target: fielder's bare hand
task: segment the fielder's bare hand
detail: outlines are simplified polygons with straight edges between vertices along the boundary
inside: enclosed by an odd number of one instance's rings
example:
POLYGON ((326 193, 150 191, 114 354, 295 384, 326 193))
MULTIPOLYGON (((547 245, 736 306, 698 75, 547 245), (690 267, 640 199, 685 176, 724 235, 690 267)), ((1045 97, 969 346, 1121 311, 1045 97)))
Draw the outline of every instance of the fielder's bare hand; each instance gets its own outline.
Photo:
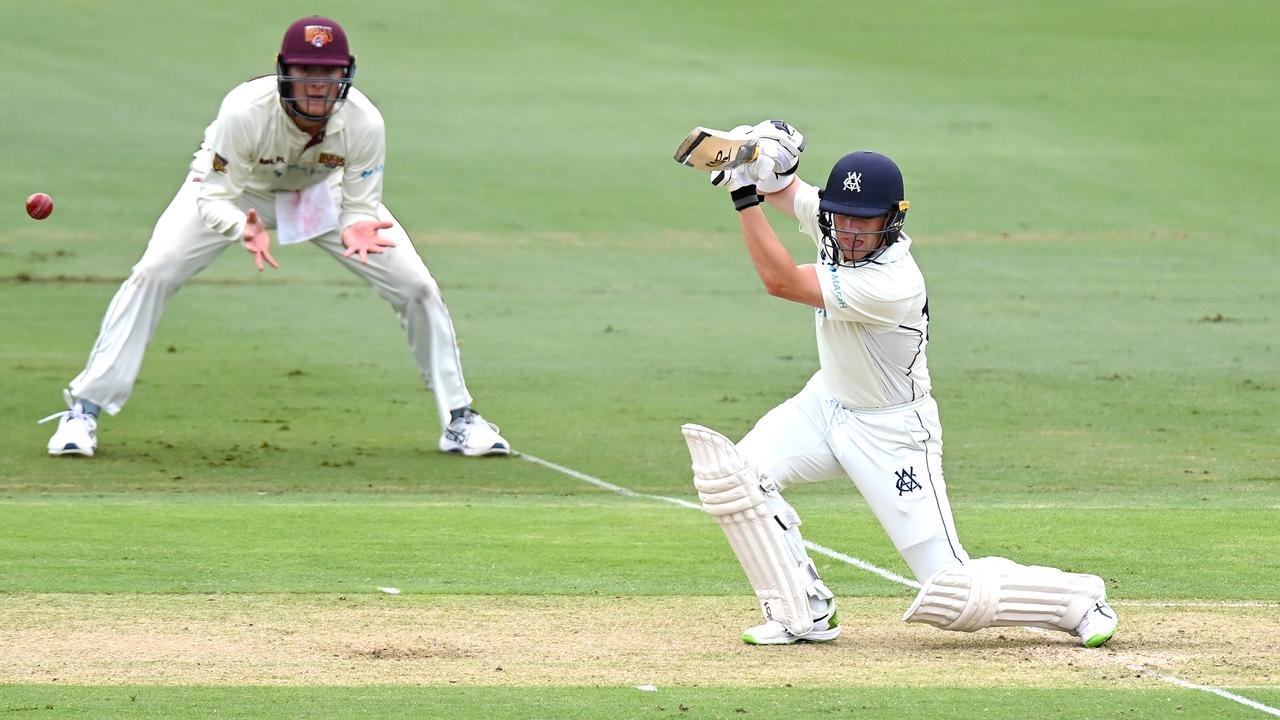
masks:
POLYGON ((344 253, 344 257, 350 257, 358 252, 360 263, 368 264, 367 255, 371 253, 382 253, 384 247, 396 247, 395 242, 381 237, 377 234, 378 230, 393 228, 393 223, 384 221, 360 221, 352 224, 342 232, 342 240, 347 249, 344 253))
POLYGON ((245 249, 254 255, 254 261, 259 272, 264 271, 264 260, 274 268, 280 267, 269 252, 270 236, 257 214, 256 209, 250 209, 247 214, 247 220, 244 230, 242 240, 245 249))

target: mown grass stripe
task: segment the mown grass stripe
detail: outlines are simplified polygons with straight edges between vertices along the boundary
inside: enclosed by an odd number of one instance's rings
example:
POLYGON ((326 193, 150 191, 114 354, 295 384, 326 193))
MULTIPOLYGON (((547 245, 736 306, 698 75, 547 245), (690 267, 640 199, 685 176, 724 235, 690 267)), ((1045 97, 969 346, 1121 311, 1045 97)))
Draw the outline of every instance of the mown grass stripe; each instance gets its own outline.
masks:
MULTIPOLYGON (((699 505, 682 499, 665 496, 644 494, 610 483, 561 465, 520 452, 519 456, 526 460, 622 495, 656 500, 695 510, 702 510, 699 505)), ((922 586, 917 582, 863 560, 806 540, 805 546, 818 553, 870 572, 892 581, 917 589, 922 586)))

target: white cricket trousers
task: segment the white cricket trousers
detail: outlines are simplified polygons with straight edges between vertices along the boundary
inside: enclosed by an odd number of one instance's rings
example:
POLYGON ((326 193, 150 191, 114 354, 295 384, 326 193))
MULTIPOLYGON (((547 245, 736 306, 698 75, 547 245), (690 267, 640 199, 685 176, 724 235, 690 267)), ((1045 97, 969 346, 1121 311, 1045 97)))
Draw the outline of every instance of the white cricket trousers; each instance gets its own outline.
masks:
POLYGON ((916 577, 922 582, 939 570, 970 560, 956 534, 942 471, 942 434, 935 401, 927 396, 911 403, 882 410, 850 410, 826 393, 819 370, 799 393, 768 412, 737 445, 740 455, 783 490, 794 485, 846 477, 850 478, 916 577))
MULTIPOLYGON (((228 247, 243 253, 243 245, 207 228, 195 204, 199 184, 189 177, 157 222, 145 252, 111 301, 85 368, 69 385, 74 396, 92 401, 114 416, 130 397, 145 353, 169 298, 190 278, 205 268, 228 247)), ((378 232, 397 246, 369 256, 367 266, 354 257, 345 258, 339 231, 310 240, 355 274, 365 279, 392 305, 406 333, 409 346, 427 384, 434 393, 442 426, 448 423, 450 410, 469 405, 472 400, 464 382, 453 324, 436 283, 406 233, 385 206, 379 205, 378 218, 393 223, 392 228, 378 232)), ((271 195, 245 195, 238 203, 244 211, 255 207, 265 227, 275 228, 275 200, 271 195)))

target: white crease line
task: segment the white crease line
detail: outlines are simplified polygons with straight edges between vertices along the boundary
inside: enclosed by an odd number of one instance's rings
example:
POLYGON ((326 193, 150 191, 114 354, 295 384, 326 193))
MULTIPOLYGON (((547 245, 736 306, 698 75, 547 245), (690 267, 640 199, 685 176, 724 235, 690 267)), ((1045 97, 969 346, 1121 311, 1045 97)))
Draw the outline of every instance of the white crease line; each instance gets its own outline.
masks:
MULTIPOLYGON (((528 461, 557 471, 583 481, 625 496, 649 499, 668 503, 695 510, 702 510, 700 505, 682 499, 658 495, 643 494, 593 477, 569 468, 520 452, 519 457, 528 461)), ((919 583, 883 568, 824 546, 805 540, 805 546, 820 554, 846 563, 875 574, 892 581, 917 589, 921 587, 919 583)))
POLYGON ((1159 673, 1140 665, 1127 665, 1130 669, 1160 680, 1183 688, 1208 692, 1247 706, 1276 717, 1280 717, 1280 709, 1275 708, 1216 687, 1206 686, 1186 681, 1176 677, 1159 673))
POLYGON ((919 582, 902 576, 893 572, 870 563, 815 543, 805 540, 805 546, 821 554, 873 573, 887 579, 918 590, 922 587, 919 582))
MULTIPOLYGON (((677 498, 639 493, 568 468, 524 453, 513 453, 520 458, 621 495, 661 501, 691 509, 700 510, 700 505, 677 498)), ((1216 687, 1200 685, 1169 675, 1159 673, 1140 665, 1126 665, 1129 669, 1159 680, 1188 689, 1208 692, 1280 718, 1280 709, 1275 708, 1216 687)), ((824 555, 876 574, 909 587, 920 588, 919 583, 877 566, 806 540, 805 546, 824 555)), ((1029 627, 1024 629, 1049 635, 1051 631, 1029 627)), ((1240 607, 1255 607, 1253 603, 1244 603, 1240 607)), ((1222 604, 1217 606, 1232 607, 1237 605, 1222 604)), ((1265 604, 1261 607, 1270 607, 1274 604, 1265 604)), ((1169 603, 1169 605, 1180 605, 1180 603, 1169 603)))
POLYGON ((515 453, 522 459, 562 473, 572 477, 602 488, 625 496, 643 498, 666 502, 691 509, 700 510, 700 505, 680 499, 663 496, 643 494, 599 479, 560 465, 523 453, 515 453))

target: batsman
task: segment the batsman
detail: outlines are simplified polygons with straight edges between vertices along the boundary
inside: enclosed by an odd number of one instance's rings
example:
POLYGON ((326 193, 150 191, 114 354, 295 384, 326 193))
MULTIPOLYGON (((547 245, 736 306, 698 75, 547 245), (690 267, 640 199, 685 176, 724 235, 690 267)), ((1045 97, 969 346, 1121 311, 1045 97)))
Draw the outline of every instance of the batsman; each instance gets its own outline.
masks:
POLYGON ((922 587, 902 619, 957 631, 974 631, 993 626, 1027 626, 1067 632, 1093 648, 1112 638, 1119 619, 1106 602, 1104 581, 1098 576, 1020 564, 1002 557, 971 558, 957 536, 942 471, 943 436, 928 370, 929 309, 924 279, 911 253, 912 240, 903 230, 909 207, 900 168, 886 156, 868 151, 847 154, 832 167, 824 187, 811 186, 795 174, 806 145, 802 133, 783 121, 771 120, 725 132, 696 128, 677 150, 676 161, 711 173, 711 184, 726 189, 738 215, 747 251, 768 294, 813 308, 820 368, 797 394, 770 410, 739 443, 701 425, 687 424, 682 428, 692 459, 694 481, 703 509, 717 519, 755 591, 765 621, 743 632, 745 643, 767 645, 833 641, 841 631, 833 593, 822 580, 800 537, 800 518, 782 494, 795 485, 846 477, 853 482, 922 587), (761 206, 765 202, 794 218, 816 245, 816 262, 796 265, 775 234, 761 206))

